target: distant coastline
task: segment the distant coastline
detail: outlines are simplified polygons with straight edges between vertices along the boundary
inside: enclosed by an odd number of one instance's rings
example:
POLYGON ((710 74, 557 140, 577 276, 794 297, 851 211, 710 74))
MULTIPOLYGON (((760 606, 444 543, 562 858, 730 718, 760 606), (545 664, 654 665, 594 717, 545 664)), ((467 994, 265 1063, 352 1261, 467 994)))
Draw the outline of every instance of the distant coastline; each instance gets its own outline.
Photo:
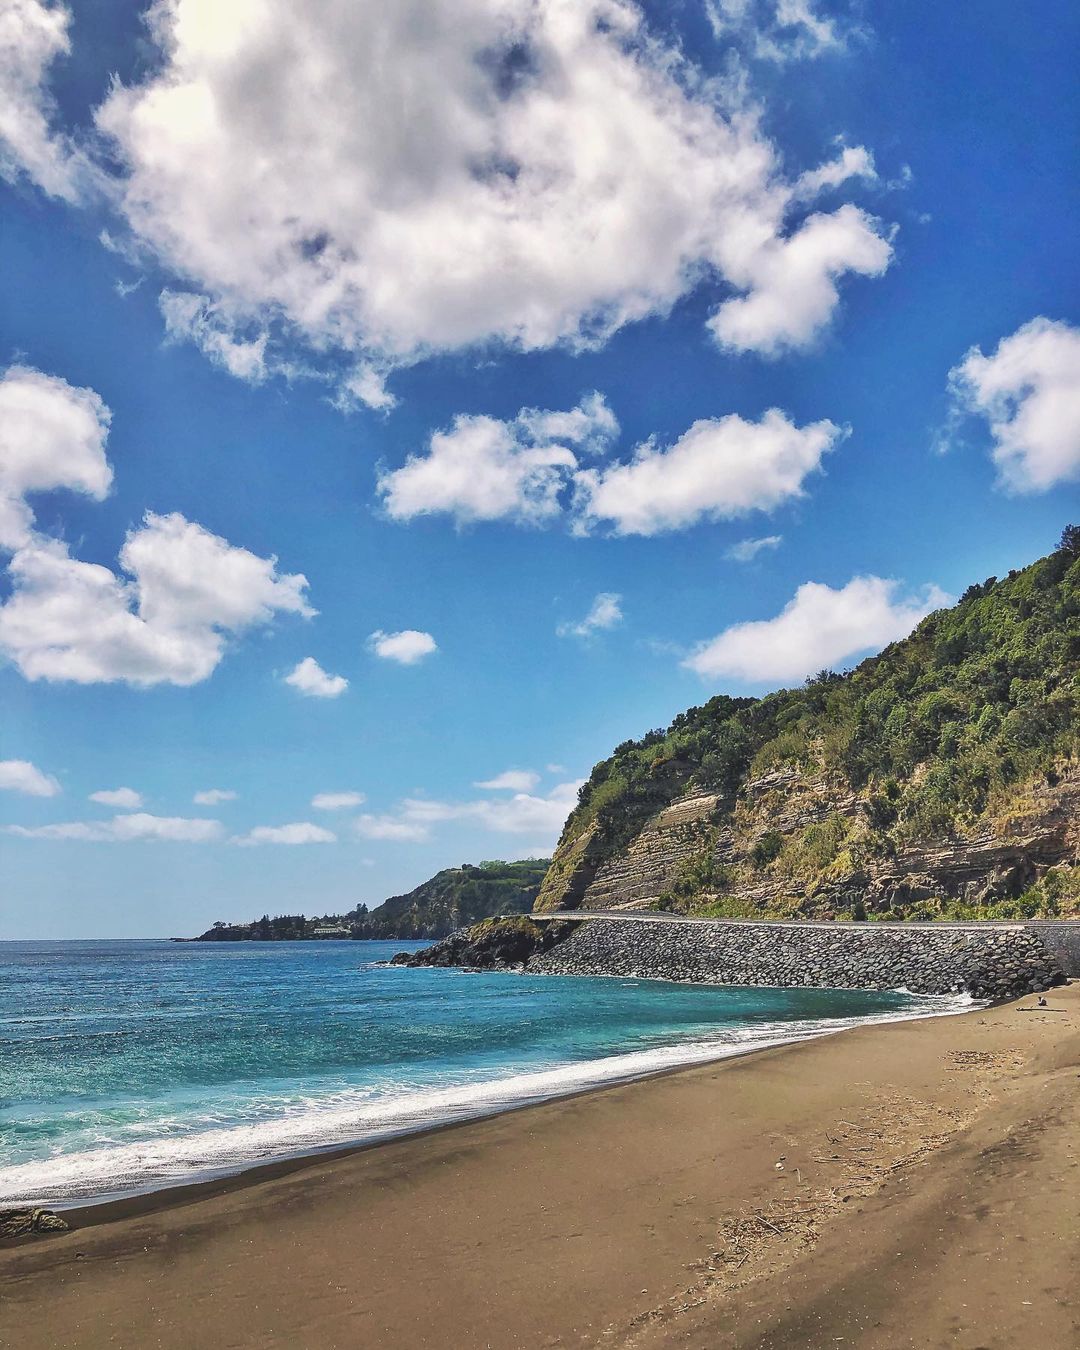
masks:
POLYGON ((325 940, 411 940, 444 937, 456 930, 484 919, 529 912, 536 898, 551 859, 534 858, 509 862, 490 861, 447 868, 404 895, 390 897, 372 910, 364 903, 345 913, 314 916, 295 914, 262 917, 245 923, 219 921, 196 937, 173 939, 179 941, 212 942, 325 940))

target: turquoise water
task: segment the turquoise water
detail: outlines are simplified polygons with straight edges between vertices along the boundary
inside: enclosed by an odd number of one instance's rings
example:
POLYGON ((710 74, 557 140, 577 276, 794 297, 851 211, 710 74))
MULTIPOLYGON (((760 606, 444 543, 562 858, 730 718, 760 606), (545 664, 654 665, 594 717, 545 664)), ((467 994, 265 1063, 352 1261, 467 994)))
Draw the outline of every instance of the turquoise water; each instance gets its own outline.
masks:
POLYGON ((860 1020, 905 1017, 949 1010, 948 1002, 896 993, 697 987, 660 982, 391 968, 380 964, 398 950, 424 944, 357 942, 214 944, 128 942, 0 943, 0 1200, 60 1204, 139 1191, 236 1170, 253 1163, 483 1114, 655 1070, 838 1029, 860 1020))

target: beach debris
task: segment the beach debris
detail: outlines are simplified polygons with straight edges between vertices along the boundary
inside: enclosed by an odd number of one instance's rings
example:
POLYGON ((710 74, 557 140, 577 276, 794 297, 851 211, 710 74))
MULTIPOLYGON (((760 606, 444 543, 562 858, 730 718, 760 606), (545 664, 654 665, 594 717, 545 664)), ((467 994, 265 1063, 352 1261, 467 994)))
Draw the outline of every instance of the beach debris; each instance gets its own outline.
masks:
POLYGON ((37 1234, 69 1231, 69 1224, 61 1217, 48 1209, 33 1207, 0 1210, 0 1239, 10 1239, 37 1234))

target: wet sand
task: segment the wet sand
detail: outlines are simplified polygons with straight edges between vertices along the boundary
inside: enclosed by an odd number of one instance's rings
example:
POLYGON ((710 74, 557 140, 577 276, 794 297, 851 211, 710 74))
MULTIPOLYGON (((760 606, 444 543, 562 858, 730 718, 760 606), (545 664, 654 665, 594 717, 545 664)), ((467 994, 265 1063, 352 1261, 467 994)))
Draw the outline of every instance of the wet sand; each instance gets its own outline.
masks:
POLYGON ((1035 998, 955 1017, 871 1027, 603 1090, 358 1151, 271 1167, 233 1179, 75 1213, 73 1232, 0 1247, 0 1347, 213 1350, 237 1347, 410 1347, 678 1346, 708 1348, 959 1347, 963 1350, 1075 1350, 1080 1334, 1080 984, 1051 992, 1049 1009, 1027 1012, 1035 998))

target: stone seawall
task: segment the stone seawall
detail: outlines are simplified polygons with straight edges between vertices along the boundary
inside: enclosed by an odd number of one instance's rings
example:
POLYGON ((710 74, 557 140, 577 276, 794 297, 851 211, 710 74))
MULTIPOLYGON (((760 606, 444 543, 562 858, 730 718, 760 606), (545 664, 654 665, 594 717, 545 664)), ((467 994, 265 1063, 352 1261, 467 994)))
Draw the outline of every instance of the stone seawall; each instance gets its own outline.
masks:
POLYGON ((632 922, 598 919, 581 923, 571 935, 527 962, 529 972, 568 975, 602 975, 662 979, 692 983, 877 989, 906 988, 921 995, 966 992, 981 998, 1006 998, 1044 990, 1064 981, 1063 971, 1036 934, 1022 927, 966 928, 956 927, 922 928, 894 925, 806 925, 709 922, 632 922))

